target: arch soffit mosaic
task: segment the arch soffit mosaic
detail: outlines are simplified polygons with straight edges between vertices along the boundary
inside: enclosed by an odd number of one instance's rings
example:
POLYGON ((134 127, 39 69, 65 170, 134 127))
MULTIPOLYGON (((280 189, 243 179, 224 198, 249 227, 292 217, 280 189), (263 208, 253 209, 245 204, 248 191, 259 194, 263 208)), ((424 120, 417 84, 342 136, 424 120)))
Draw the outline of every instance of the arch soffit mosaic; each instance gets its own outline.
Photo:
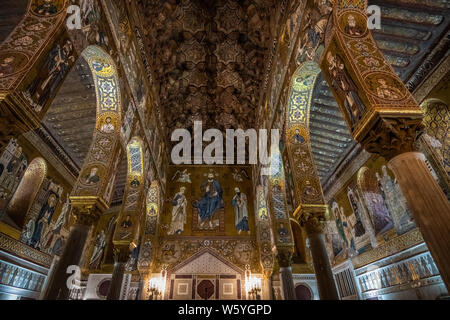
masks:
POLYGON ((92 73, 93 80, 95 87, 97 105, 96 112, 96 121, 92 143, 87 156, 85 160, 73 192, 72 197, 93 196, 100 197, 105 204, 109 203, 110 198, 106 191, 113 188, 109 185, 114 182, 110 177, 112 172, 117 166, 120 159, 118 150, 120 137, 121 115, 121 97, 117 71, 114 61, 100 46, 92 45, 83 50, 82 55, 87 62, 92 73))

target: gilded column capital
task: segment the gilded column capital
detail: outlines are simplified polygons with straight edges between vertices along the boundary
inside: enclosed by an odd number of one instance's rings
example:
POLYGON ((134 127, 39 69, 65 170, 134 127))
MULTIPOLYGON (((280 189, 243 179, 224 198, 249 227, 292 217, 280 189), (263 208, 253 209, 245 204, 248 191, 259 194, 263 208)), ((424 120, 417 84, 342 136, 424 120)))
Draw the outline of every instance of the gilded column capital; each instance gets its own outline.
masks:
POLYGON ((96 222, 100 217, 103 211, 106 210, 107 206, 100 198, 96 197, 88 197, 90 196, 82 197, 75 197, 71 196, 70 199, 73 207, 72 211, 72 215, 74 216, 76 223, 81 225, 90 226, 96 222))
POLYGON ((90 226, 92 225, 99 219, 100 215, 96 208, 78 207, 74 207, 72 213, 74 217, 77 224, 85 225, 86 226, 90 226))
POLYGON ((314 205, 302 204, 296 209, 294 213, 294 217, 298 220, 301 226, 306 230, 307 234, 319 233, 323 233, 323 223, 326 219, 326 214, 328 210, 328 205, 314 205))
POLYGON ((292 263, 293 252, 293 248, 289 246, 290 247, 286 246, 287 247, 277 248, 277 259, 280 267, 285 268, 290 267, 292 263))
POLYGON ((115 245, 113 249, 114 259, 115 262, 118 263, 125 263, 128 261, 130 253, 130 247, 121 245, 117 246, 115 245))
POLYGON ((422 122, 422 118, 415 119, 401 118, 392 119, 388 118, 381 118, 368 134, 360 141, 365 150, 371 153, 375 153, 381 155, 388 161, 400 154, 408 152, 412 152, 416 150, 415 143, 423 132, 424 126, 422 122))

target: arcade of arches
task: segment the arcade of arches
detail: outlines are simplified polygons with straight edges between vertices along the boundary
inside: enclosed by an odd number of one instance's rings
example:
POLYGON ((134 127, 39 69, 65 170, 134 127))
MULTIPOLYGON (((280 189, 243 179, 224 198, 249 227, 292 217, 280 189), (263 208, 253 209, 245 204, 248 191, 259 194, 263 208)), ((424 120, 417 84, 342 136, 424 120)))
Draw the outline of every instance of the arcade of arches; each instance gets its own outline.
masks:
POLYGON ((450 73, 450 6, 448 1, 386 0, 219 0, 1 0, 0 43, 0 300, 40 299, 107 300, 284 299, 288 300, 447 299, 450 286, 450 97, 448 88, 450 73), (174 161, 172 132, 183 128, 192 135, 193 150, 214 155, 200 163, 174 161), (226 157, 216 147, 230 129, 247 130, 245 163, 230 164, 229 148, 226 157), (258 162, 251 162, 253 128, 261 140, 261 128, 270 131, 266 146, 259 147, 258 162), (380 28, 368 28, 368 5, 380 7, 380 28), (216 138, 198 136, 198 123, 216 138), (267 162, 260 159, 265 149, 267 162))

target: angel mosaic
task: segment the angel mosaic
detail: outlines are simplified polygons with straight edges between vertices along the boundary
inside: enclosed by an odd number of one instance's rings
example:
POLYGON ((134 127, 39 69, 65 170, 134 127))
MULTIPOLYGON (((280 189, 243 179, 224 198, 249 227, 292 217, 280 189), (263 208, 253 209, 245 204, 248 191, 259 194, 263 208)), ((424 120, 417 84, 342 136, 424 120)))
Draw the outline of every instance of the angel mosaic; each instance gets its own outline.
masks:
POLYGON ((232 174, 234 181, 239 182, 243 182, 244 180, 244 178, 248 180, 250 180, 250 178, 247 172, 244 168, 238 169, 239 168, 235 168, 232 173, 232 174))
POLYGON ((190 178, 191 173, 188 172, 187 169, 182 170, 184 171, 177 170, 171 179, 171 181, 174 181, 176 179, 177 182, 188 183, 192 183, 192 182, 190 178))
POLYGON ((324 39, 324 35, 328 24, 329 16, 332 11, 332 3, 328 0, 314 0, 314 8, 310 9, 306 13, 305 27, 303 28, 302 33, 305 35, 302 39, 302 45, 299 50, 298 60, 303 61, 306 59, 310 60, 314 59, 316 52, 318 48, 322 43, 324 39))
POLYGON ((376 235, 382 234, 389 230, 393 225, 389 211, 383 198, 381 189, 378 181, 375 174, 367 167, 362 167, 358 174, 358 185, 361 190, 363 195, 363 199, 370 214, 373 224, 376 235))
POLYGON ((376 175, 383 197, 385 201, 393 220, 394 226, 398 234, 402 234, 414 227, 415 223, 410 210, 407 205, 407 203, 399 186, 395 179, 392 179, 388 174, 386 166, 382 166, 382 172, 381 176, 377 171, 376 175))
POLYGON ((311 202, 315 201, 322 196, 321 195, 321 194, 315 186, 313 186, 309 180, 306 180, 304 190, 303 188, 302 195, 302 199, 306 201, 311 202))
POLYGON ((385 79, 381 78, 380 77, 377 81, 379 86, 376 88, 377 96, 384 99, 395 100, 401 99, 402 95, 402 92, 398 89, 394 87, 388 85, 385 79))

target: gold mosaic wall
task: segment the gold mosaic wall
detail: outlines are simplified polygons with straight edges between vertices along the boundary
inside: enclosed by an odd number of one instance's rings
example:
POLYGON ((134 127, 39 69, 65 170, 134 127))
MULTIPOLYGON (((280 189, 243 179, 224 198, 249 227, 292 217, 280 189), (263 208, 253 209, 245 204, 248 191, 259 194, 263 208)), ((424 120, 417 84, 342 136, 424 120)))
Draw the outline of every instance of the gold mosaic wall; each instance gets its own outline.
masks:
POLYGON ((164 266, 170 269, 201 251, 207 249, 213 250, 222 257, 243 270, 248 264, 253 272, 260 272, 259 253, 256 237, 256 231, 254 214, 254 199, 252 183, 252 170, 250 166, 168 166, 167 184, 162 213, 159 222, 159 238, 153 270, 159 270, 164 266), (209 206, 216 209, 210 218, 202 219, 196 206, 205 208, 209 206), (209 196, 213 198, 221 195, 223 206, 216 206, 214 201, 204 200, 209 196), (237 206, 235 187, 241 191, 239 211, 233 204, 233 197, 237 206))
MULTIPOLYGON (((251 176, 252 172, 250 166, 235 166, 231 167, 219 166, 170 166, 168 170, 168 179, 166 191, 166 197, 162 216, 160 222, 160 236, 169 236, 173 237, 184 236, 255 236, 254 209, 254 201, 251 176), (213 177, 212 180, 217 182, 222 192, 222 197, 223 209, 218 205, 216 211, 211 218, 204 221, 203 226, 198 210, 194 205, 201 205, 205 198, 208 176, 213 177), (248 232, 245 227, 239 232, 236 228, 236 219, 235 208, 232 203, 235 195, 235 188, 239 188, 242 194, 245 194, 248 219, 248 232), (176 212, 173 203, 174 199, 181 188, 185 188, 184 195, 186 199, 185 209, 186 211, 185 223, 183 228, 172 227, 176 212)), ((203 202, 207 205, 215 206, 213 203, 209 204, 203 202)), ((184 209, 180 207, 180 212, 184 209)))
POLYGON ((328 252, 332 265, 338 265, 347 259, 352 258, 381 246, 394 240, 399 236, 409 232, 416 227, 412 214, 400 189, 392 172, 388 169, 385 159, 381 157, 372 156, 363 166, 348 179, 328 203, 330 208, 330 220, 327 225, 326 240, 328 252))

